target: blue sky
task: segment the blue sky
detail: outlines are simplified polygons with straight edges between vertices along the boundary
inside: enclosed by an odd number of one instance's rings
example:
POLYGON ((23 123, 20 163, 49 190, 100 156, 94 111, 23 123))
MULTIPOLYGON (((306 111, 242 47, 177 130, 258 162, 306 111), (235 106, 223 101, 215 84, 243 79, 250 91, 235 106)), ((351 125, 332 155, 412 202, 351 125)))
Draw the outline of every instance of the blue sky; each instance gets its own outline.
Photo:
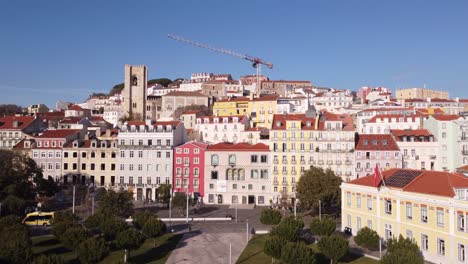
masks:
POLYGON ((165 1, 71 1, 21 1, 0 0, 0 79, 1 103, 13 103, 24 105, 43 102, 52 107, 57 100, 82 102, 91 92, 108 92, 113 85, 123 81, 124 64, 148 64, 150 78, 188 78, 192 72, 231 73, 236 79, 241 75, 254 73, 248 62, 237 58, 219 54, 168 39, 167 34, 176 34, 191 39, 259 57, 272 62, 275 69, 263 71, 272 79, 290 79, 309 80, 318 85, 353 90, 365 85, 389 87, 393 89, 403 87, 421 87, 425 84, 428 88, 448 90, 451 96, 468 97, 468 1, 433 1, 427 0, 397 1, 356 0, 290 1, 264 1, 250 0, 222 1, 218 0, 202 1, 169 0, 165 1))

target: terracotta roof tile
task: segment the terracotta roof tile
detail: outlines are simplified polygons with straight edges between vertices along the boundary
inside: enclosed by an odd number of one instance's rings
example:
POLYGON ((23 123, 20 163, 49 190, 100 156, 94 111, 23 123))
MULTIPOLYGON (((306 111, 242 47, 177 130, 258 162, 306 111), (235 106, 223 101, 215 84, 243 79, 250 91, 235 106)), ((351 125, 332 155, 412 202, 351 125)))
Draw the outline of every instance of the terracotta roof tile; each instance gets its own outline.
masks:
POLYGON ((27 127, 35 120, 35 116, 2 116, 4 117, 0 117, 0 130, 21 130, 27 127))
POLYGON ((439 121, 450 121, 458 119, 460 117, 457 115, 444 115, 438 114, 440 115, 433 115, 434 118, 439 121))
POLYGON ((74 129, 62 129, 60 130, 47 130, 36 138, 64 138, 73 134, 78 133, 82 130, 74 129))
POLYGON ((395 137, 397 141, 402 141, 400 137, 407 136, 414 136, 416 141, 420 140, 417 138, 422 136, 425 137, 433 136, 432 135, 427 129, 419 129, 413 130, 411 129, 399 130, 394 129, 389 132, 395 137))
POLYGON ((417 122, 415 121, 418 117, 420 118, 425 116, 421 114, 412 114, 408 115, 400 114, 378 114, 370 119, 368 122, 369 123, 376 123, 378 118, 379 120, 380 118, 381 122, 386 118, 388 119, 388 122, 391 122, 393 117, 395 119, 397 123, 401 121, 399 121, 400 118, 404 118, 404 121, 402 122, 407 122, 408 118, 412 118, 410 119, 411 121, 409 122, 417 122))
POLYGON ((74 105, 70 107, 69 106, 68 110, 80 111, 84 111, 84 109, 78 105, 74 105))
POLYGON ((366 150, 375 151, 398 151, 400 150, 398 146, 393 138, 390 134, 361 134, 357 136, 356 135, 357 141, 355 149, 361 151, 368 151, 366 150))
POLYGON ((198 91, 172 91, 163 96, 179 96, 196 97, 207 97, 207 96, 198 91))

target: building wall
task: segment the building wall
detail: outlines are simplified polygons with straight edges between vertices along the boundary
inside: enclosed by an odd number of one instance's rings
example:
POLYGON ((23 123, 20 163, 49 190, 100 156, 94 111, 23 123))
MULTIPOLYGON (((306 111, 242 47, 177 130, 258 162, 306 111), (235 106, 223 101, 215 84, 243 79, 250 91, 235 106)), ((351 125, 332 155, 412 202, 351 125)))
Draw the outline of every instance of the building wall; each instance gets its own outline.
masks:
POLYGON ((213 122, 205 123, 206 120, 202 117, 197 119, 195 129, 198 130, 201 136, 201 140, 208 143, 212 143, 229 142, 234 143, 243 142, 248 139, 242 137, 248 135, 241 133, 250 127, 249 118, 243 116, 239 116, 237 121, 232 120, 228 122, 228 118, 219 117, 217 122, 215 117, 213 122), (223 121, 226 120, 226 123, 223 121))
POLYGON ((440 91, 428 89, 420 88, 410 88, 406 89, 403 89, 397 90, 396 94, 396 98, 400 100, 401 99, 422 99, 426 100, 428 98, 432 98, 449 99, 449 95, 448 92, 444 91, 440 91))
POLYGON ((140 119, 144 119, 146 115, 146 93, 148 77, 148 71, 147 67, 142 65, 138 66, 132 65, 125 65, 124 90, 123 89, 124 99, 124 113, 127 115, 131 114, 135 117, 140 117, 140 119))
POLYGON ((188 142, 180 146, 174 148, 174 166, 173 173, 174 177, 173 182, 174 182, 173 189, 174 192, 188 192, 192 194, 197 191, 202 198, 205 197, 204 185, 205 169, 205 147, 201 147, 196 145, 191 142, 188 142))
POLYGON ((426 120, 424 122, 424 128, 428 129, 434 136, 439 144, 439 147, 437 155, 439 162, 436 163, 436 170, 445 170, 454 171, 458 168, 461 163, 461 152, 459 152, 459 148, 457 140, 458 134, 458 126, 455 122, 451 121, 440 121, 431 116, 426 120))
POLYGON ((172 116, 173 113, 177 108, 186 106, 191 105, 200 105, 209 106, 209 98, 207 97, 195 96, 176 96, 164 95, 166 96, 162 96, 162 107, 163 111, 162 112, 161 117, 167 118, 172 116))
POLYGON ((391 151, 383 150, 379 151, 371 150, 355 150, 356 174, 357 178, 373 174, 377 163, 381 170, 386 170, 392 168, 402 168, 402 159, 400 151, 391 151))
POLYGON ((270 156, 270 152, 266 151, 213 151, 207 150, 205 153, 205 194, 204 202, 211 204, 244 204, 269 205, 273 197, 271 191, 270 156), (229 155, 235 155, 237 161, 233 164, 229 163, 229 155), (213 155, 218 155, 218 165, 212 162, 213 155), (252 162, 251 157, 253 155, 258 156, 258 162, 252 162), (261 155, 267 155, 267 162, 261 162, 261 155), (257 171, 257 178, 252 177, 252 171, 257 171), (217 179, 212 178, 212 172, 217 172, 217 179), (262 179, 261 173, 262 169, 266 173, 262 179), (238 177, 232 175, 239 175, 238 177))
POLYGON ((415 169, 422 170, 434 170, 439 166, 436 164, 440 162, 437 157, 437 153, 439 148, 438 142, 435 141, 431 142, 412 142, 408 141, 404 142, 400 141, 397 141, 397 145, 399 146, 402 156, 403 162, 403 168, 415 169))

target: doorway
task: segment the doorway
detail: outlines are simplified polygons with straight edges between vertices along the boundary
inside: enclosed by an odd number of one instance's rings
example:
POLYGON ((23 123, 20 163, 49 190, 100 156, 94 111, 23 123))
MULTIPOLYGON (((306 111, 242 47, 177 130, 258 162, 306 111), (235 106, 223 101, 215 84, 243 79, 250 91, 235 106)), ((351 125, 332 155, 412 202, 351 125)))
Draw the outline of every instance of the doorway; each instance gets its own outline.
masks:
POLYGON ((251 204, 255 204, 255 196, 253 195, 249 195, 248 198, 248 203, 251 204))

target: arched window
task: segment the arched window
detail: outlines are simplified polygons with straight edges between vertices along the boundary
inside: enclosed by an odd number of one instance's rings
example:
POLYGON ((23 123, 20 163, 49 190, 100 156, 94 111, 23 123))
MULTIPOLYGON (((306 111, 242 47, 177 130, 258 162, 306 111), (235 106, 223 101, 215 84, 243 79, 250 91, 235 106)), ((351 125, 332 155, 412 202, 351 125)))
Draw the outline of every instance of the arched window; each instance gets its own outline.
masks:
POLYGON ((234 155, 229 155, 229 165, 235 165, 236 163, 236 156, 234 155))
POLYGON ((132 85, 136 86, 137 84, 138 86, 138 78, 135 76, 133 76, 132 79, 132 85))

